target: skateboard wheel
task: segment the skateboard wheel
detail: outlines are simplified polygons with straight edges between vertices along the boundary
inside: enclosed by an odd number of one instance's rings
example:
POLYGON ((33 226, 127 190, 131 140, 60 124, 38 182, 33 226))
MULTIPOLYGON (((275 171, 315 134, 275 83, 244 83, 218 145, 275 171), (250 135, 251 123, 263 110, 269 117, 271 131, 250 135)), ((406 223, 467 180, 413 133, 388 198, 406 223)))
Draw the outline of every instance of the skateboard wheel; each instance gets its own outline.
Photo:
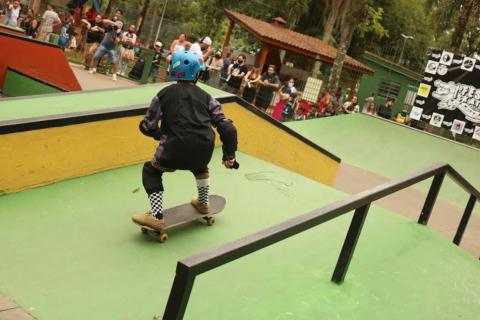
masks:
POLYGON ((169 236, 165 233, 161 233, 159 236, 159 238, 158 238, 160 243, 163 243, 167 241, 168 237, 169 236))
POLYGON ((208 226, 212 226, 215 222, 215 219, 211 217, 207 217, 209 218, 206 218, 206 221, 208 226))
POLYGON ((143 227, 141 229, 142 234, 147 234, 148 233, 148 229, 143 227))

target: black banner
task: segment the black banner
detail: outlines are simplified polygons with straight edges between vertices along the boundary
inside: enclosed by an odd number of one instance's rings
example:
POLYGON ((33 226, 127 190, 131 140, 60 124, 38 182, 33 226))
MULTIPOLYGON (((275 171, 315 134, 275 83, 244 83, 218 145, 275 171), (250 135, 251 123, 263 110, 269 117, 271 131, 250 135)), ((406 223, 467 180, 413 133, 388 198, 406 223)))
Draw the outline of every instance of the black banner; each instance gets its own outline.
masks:
POLYGON ((468 57, 456 55, 446 51, 434 50, 431 54, 428 61, 422 82, 419 87, 413 108, 410 115, 412 119, 428 122, 433 126, 446 128, 457 134, 464 134, 480 141, 480 60, 468 57))

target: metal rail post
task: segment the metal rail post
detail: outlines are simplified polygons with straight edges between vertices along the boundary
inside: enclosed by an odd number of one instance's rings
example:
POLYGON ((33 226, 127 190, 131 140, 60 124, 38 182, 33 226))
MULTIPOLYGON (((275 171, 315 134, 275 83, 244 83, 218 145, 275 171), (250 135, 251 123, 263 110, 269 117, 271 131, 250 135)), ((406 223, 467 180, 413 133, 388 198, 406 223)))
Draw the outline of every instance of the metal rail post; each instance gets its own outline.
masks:
POLYGON ((180 262, 178 262, 177 265, 176 273, 172 287, 167 304, 164 311, 163 320, 179 320, 183 319, 190 296, 195 278, 195 276, 191 274, 189 268, 180 262))
POLYGON ((439 192, 445 176, 445 173, 442 173, 435 176, 433 180, 430 188, 425 202, 420 216, 418 220, 419 224, 427 225, 439 192))
POLYGON ((477 200, 475 196, 471 195, 468 202, 461 220, 456 232, 453 242, 454 244, 459 245, 463 236, 465 230, 467 226, 472 213, 477 200))
POLYGON ((364 222, 366 218, 370 205, 369 204, 355 210, 350 226, 348 231, 338 260, 331 280, 337 284, 341 284, 344 280, 346 274, 348 270, 349 265, 356 247, 357 242, 363 227, 364 222))

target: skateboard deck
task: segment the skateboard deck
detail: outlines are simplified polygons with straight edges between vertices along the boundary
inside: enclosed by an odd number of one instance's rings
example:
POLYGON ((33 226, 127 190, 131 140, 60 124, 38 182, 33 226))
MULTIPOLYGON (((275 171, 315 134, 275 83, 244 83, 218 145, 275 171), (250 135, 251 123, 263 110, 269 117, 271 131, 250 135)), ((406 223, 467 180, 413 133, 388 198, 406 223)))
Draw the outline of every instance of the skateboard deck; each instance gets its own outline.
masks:
POLYGON ((159 241, 162 243, 168 239, 167 230, 193 221, 198 220, 204 220, 208 226, 212 226, 215 222, 215 220, 212 216, 221 212, 224 208, 226 204, 226 199, 217 195, 211 195, 209 198, 210 214, 201 214, 189 203, 184 204, 163 210, 163 214, 166 225, 160 232, 147 226, 140 226, 143 234, 153 233, 157 236, 159 241))

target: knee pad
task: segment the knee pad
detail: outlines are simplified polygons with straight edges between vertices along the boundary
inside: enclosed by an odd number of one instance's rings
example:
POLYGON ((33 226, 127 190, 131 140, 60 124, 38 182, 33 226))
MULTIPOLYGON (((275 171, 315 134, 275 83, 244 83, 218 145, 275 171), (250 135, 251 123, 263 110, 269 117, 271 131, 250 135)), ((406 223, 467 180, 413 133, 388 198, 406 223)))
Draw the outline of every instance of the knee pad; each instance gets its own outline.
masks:
POLYGON ((142 173, 142 177, 143 185, 148 195, 157 192, 164 191, 162 177, 164 171, 154 168, 150 162, 146 162, 143 167, 142 173))

